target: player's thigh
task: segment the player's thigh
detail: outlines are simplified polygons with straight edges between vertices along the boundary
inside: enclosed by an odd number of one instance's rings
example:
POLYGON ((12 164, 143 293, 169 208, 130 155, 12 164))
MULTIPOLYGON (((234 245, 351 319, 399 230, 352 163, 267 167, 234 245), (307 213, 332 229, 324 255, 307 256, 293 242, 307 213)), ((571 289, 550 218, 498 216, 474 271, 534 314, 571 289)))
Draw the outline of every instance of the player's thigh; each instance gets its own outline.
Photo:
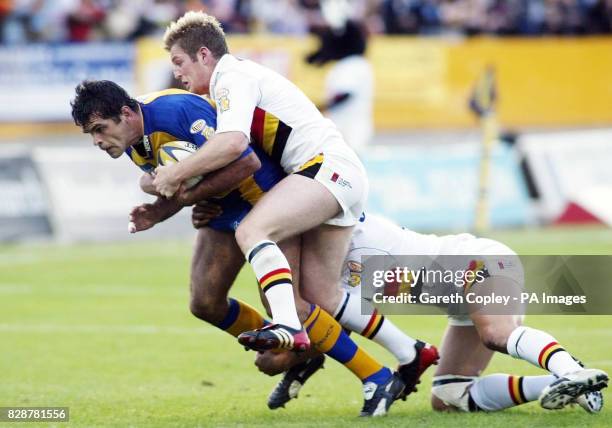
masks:
POLYGON ((333 313, 340 302, 342 294, 339 290, 342 266, 350 243, 353 227, 342 227, 323 224, 304 233, 302 237, 301 282, 300 290, 303 298, 322 307, 325 311, 333 313))
POLYGON ((479 334, 474 326, 455 326, 449 325, 446 330, 442 342, 440 350, 440 359, 434 376, 450 375, 471 376, 479 376, 489 363, 493 355, 493 351, 487 348, 482 344, 479 334))
POLYGON ((262 197, 241 223, 236 232, 237 240, 245 252, 247 247, 263 239, 270 239, 274 241, 281 241, 287 238, 301 233, 323 223, 337 214, 342 208, 332 193, 320 183, 312 179, 297 174, 293 174, 285 178, 262 197))
POLYGON ((191 290, 192 302, 202 305, 224 305, 229 291, 239 272, 244 263, 244 257, 236 243, 234 234, 230 232, 218 231, 208 227, 198 229, 191 265, 191 290))

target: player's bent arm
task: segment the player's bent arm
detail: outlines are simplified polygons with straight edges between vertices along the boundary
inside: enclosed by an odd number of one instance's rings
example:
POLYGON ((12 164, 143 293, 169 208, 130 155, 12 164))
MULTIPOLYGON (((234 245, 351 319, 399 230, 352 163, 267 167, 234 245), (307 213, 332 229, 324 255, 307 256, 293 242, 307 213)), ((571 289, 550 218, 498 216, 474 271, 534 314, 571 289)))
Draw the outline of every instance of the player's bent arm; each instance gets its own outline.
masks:
POLYGON ((231 131, 216 134, 193 155, 176 164, 177 168, 176 173, 176 178, 181 182, 193 177, 210 173, 219 169, 238 159, 247 149, 249 141, 246 135, 238 131, 231 131))
POLYGON ((139 181, 139 185, 142 191, 148 194, 150 194, 155 196, 159 196, 161 195, 157 192, 153 183, 154 178, 152 174, 148 173, 144 173, 140 178, 139 181))

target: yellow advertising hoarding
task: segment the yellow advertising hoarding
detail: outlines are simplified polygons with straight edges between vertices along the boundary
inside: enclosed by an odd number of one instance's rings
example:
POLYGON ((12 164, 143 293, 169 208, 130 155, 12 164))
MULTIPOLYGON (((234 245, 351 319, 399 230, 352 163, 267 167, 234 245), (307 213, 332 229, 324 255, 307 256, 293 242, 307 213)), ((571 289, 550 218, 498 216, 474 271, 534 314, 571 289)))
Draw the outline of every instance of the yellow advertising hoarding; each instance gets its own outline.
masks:
MULTIPOLYGON (((378 130, 429 128, 458 128, 475 126, 476 122, 467 108, 467 99, 476 79, 489 64, 495 67, 498 86, 498 115, 503 126, 588 126, 612 123, 612 38, 562 38, 506 39, 495 38, 449 39, 398 37, 380 37, 372 37, 367 56, 372 63, 376 79, 375 102, 375 121, 378 130)), ((235 54, 250 58, 273 68, 287 76, 300 87, 316 102, 322 101, 326 68, 321 69, 306 64, 302 59, 318 45, 315 39, 248 35, 229 37, 230 50, 235 54)), ((158 39, 144 39, 138 44, 137 77, 140 92, 159 89, 170 79, 170 62, 158 39)))

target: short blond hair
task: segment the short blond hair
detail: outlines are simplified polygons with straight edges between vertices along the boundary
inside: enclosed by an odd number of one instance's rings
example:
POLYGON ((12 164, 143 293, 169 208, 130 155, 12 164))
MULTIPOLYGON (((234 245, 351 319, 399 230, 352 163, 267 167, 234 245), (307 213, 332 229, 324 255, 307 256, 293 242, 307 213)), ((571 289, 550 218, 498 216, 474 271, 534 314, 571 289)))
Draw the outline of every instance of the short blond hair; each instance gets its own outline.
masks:
POLYGON ((200 11, 189 11, 176 21, 171 23, 167 28, 163 38, 164 48, 169 51, 176 43, 182 49, 195 61, 197 52, 202 46, 207 47, 211 52, 215 58, 219 59, 225 54, 229 52, 225 38, 225 34, 218 20, 213 16, 200 11))

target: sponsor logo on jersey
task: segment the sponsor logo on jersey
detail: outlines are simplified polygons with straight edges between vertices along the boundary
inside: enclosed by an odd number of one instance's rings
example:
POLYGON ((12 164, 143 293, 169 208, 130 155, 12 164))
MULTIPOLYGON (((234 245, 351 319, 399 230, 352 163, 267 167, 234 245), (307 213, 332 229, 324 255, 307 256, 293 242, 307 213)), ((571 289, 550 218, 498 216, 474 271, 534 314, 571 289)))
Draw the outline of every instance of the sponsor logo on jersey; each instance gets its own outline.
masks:
POLYGON ((149 138, 147 135, 144 135, 142 141, 144 149, 145 149, 146 155, 147 158, 151 158, 153 156, 153 152, 149 138))
POLYGON ((190 129, 190 133, 192 134, 196 134, 201 132, 206 126, 207 125, 204 119, 198 119, 191 124, 190 129))
POLYGON ((216 103, 220 111, 220 112, 224 112, 230 109, 229 90, 225 88, 220 88, 216 93, 216 103))

